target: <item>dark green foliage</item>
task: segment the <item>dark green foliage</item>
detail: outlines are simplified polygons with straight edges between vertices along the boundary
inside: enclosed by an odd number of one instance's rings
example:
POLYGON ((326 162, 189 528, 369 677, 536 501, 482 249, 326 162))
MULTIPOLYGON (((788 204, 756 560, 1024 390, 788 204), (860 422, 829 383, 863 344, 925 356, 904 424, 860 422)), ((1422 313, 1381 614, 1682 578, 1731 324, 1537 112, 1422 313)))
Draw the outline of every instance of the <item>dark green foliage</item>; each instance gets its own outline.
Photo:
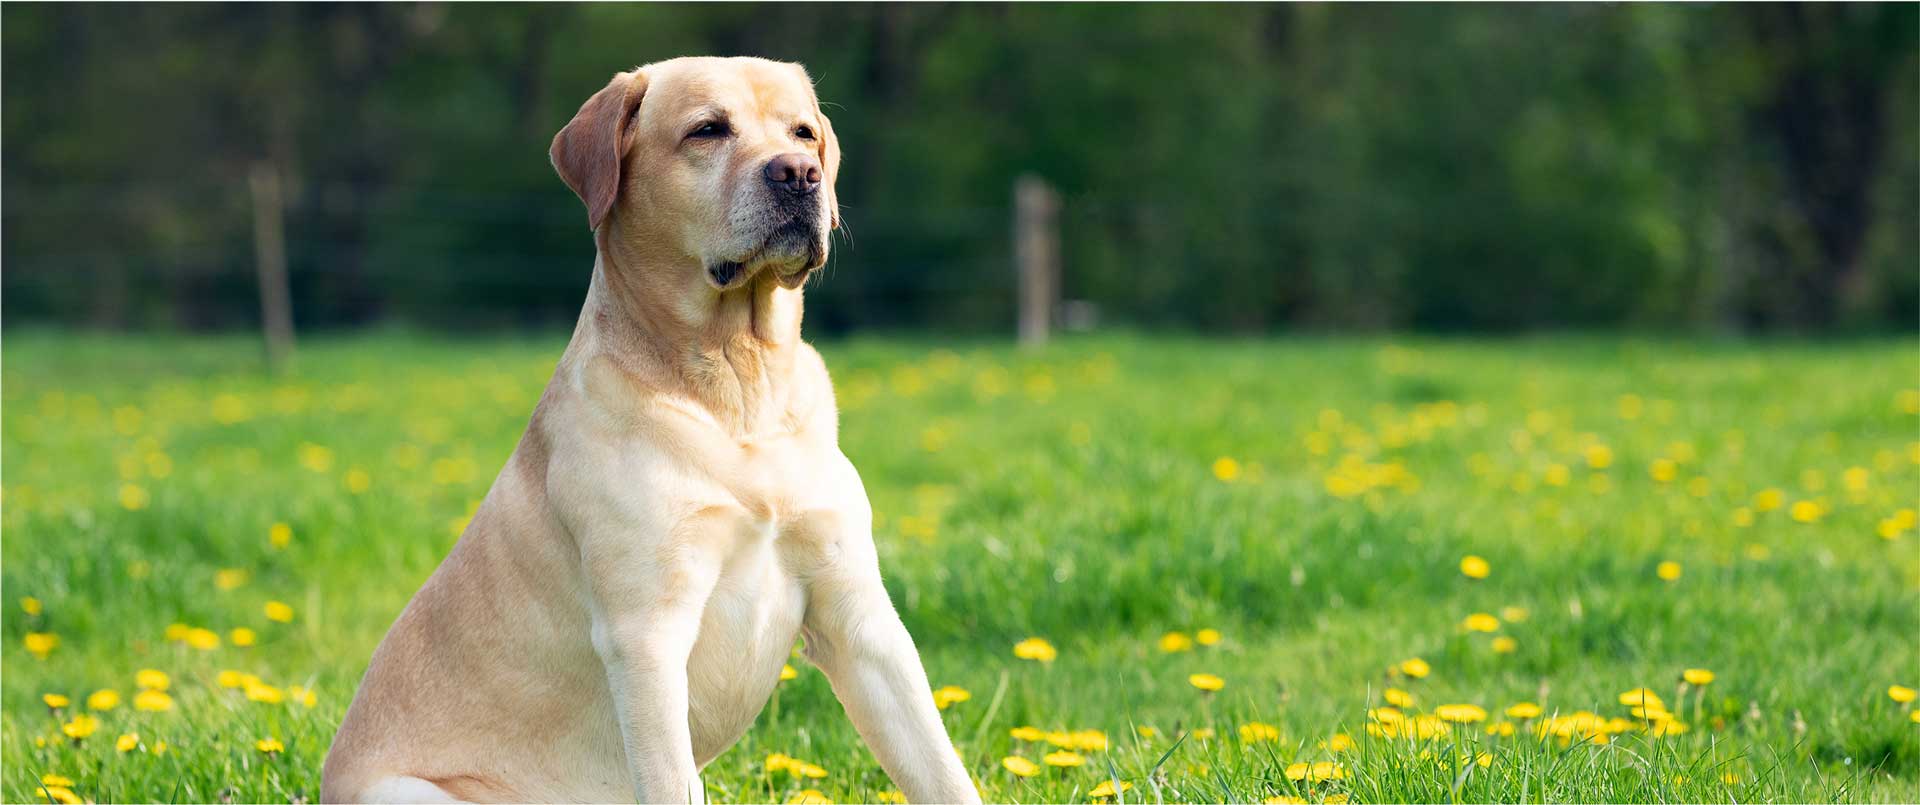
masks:
POLYGON ((255 318, 246 166, 271 158, 294 180, 289 232, 298 321, 307 328, 390 318, 479 328, 571 320, 587 277, 591 248, 577 203, 550 171, 544 151, 552 134, 613 71, 684 53, 755 54, 807 63, 850 154, 841 190, 849 230, 810 307, 816 331, 859 327, 1006 330, 1012 316, 1008 205, 1015 176, 1036 172, 1062 189, 1066 295, 1099 303, 1108 320, 1239 332, 1287 326, 1437 329, 1660 328, 1908 329, 1919 316, 1916 6, 1559 6, 1481 7, 838 5, 451 6, 7 6, 4 16, 6 318, 116 326, 243 327, 255 318))

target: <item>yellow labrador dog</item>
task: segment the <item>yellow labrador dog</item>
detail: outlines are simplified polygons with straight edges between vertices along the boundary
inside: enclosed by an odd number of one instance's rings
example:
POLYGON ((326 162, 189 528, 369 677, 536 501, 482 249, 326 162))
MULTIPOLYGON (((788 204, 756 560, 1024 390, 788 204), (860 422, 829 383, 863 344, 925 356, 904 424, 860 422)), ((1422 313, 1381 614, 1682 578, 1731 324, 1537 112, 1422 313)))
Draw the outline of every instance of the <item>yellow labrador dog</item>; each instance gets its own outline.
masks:
POLYGON ((833 185, 841 153, 802 67, 752 58, 682 58, 618 74, 555 137, 550 154, 558 174, 583 200, 598 248, 592 281, 577 327, 523 437, 457 545, 411 601, 380 645, 325 761, 321 795, 326 801, 704 801, 700 770, 745 733, 769 697, 798 634, 891 780, 916 802, 978 802, 978 795, 945 732, 915 647, 882 586, 862 482, 837 445, 837 412, 823 361, 800 337, 802 284, 827 259, 829 230, 838 224, 833 185))

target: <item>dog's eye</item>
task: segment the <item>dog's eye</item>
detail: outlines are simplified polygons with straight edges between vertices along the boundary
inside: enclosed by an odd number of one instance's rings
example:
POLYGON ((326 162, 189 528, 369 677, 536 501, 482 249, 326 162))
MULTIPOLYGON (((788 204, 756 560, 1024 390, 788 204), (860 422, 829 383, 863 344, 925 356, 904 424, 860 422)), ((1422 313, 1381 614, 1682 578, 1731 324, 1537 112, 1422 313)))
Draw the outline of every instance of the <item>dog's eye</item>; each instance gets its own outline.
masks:
POLYGON ((729 136, 731 132, 730 127, 727 123, 719 121, 709 121, 701 124, 688 134, 688 138, 717 138, 729 136))
POLYGON ((795 134, 799 139, 811 141, 815 138, 813 129, 809 126, 802 124, 795 130, 795 134))

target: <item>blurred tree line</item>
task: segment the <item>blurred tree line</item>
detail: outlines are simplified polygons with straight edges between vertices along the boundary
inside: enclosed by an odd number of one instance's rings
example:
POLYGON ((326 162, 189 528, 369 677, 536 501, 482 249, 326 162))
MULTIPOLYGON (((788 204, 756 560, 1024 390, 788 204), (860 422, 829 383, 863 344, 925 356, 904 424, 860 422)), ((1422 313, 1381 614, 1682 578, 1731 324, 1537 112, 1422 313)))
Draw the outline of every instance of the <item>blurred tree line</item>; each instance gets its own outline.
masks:
POLYGON ((815 332, 861 326, 1005 331, 1013 320, 1010 187, 1020 173, 1040 174, 1060 188, 1066 296, 1098 302, 1108 321, 1232 331, 1286 327, 1504 330, 1555 327, 1910 330, 1920 318, 1919 16, 1914 5, 1510 6, 1134 5, 5 5, 4 16, 4 318, 113 327, 238 327, 257 321, 247 170, 264 159, 283 175, 296 317, 303 328, 393 320, 470 328, 571 322, 588 278, 592 249, 577 202, 549 170, 549 138, 614 71, 678 54, 755 54, 807 64, 849 153, 840 191, 850 229, 808 305, 815 332))

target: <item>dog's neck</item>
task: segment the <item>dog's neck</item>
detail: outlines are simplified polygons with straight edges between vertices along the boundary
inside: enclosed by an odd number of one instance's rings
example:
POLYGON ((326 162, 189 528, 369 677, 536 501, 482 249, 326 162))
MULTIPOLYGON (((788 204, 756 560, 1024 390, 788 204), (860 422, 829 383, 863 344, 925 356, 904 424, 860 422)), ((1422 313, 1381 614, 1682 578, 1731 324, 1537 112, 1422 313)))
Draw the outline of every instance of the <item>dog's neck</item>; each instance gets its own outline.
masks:
POLYGON ((582 324, 596 328, 599 348, 664 393, 684 397, 703 408, 736 437, 745 439, 778 433, 790 428, 789 409, 795 351, 801 343, 802 289, 784 287, 766 270, 735 287, 719 291, 704 281, 699 270, 630 253, 602 239, 582 324))

